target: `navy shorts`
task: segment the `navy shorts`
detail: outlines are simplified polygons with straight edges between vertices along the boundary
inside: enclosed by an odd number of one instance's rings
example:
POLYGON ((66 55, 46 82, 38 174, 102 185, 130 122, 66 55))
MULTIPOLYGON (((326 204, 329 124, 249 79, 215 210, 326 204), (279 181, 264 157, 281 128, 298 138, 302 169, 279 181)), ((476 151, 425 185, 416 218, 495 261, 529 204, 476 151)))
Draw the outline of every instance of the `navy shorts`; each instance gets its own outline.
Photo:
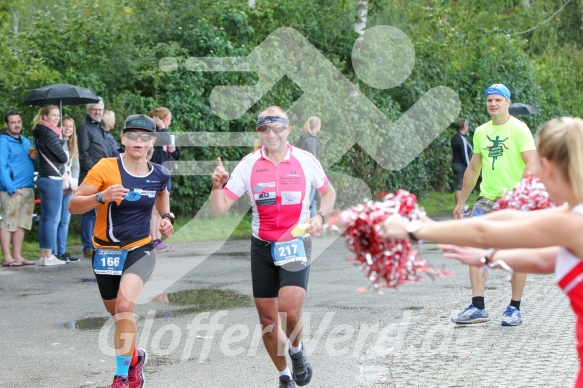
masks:
MULTIPOLYGON (((271 252, 271 247, 272 243, 253 237, 251 239, 251 267, 253 294, 254 298, 274 298, 278 296, 279 289, 286 286, 297 286, 303 288, 307 291, 307 287, 310 265, 308 265, 300 271, 290 271, 281 266, 275 266, 271 252)), ((312 244, 311 237, 305 237, 304 241, 305 251, 309 264, 311 260, 312 244)))
MULTIPOLYGON (((97 283, 102 299, 107 300, 117 299, 117 297, 122 276, 127 273, 131 273, 140 277, 144 285, 155 268, 156 258, 154 243, 149 244, 139 247, 128 252, 121 275, 111 275, 95 274, 97 283)), ((94 252, 93 260, 96 258, 94 252)))

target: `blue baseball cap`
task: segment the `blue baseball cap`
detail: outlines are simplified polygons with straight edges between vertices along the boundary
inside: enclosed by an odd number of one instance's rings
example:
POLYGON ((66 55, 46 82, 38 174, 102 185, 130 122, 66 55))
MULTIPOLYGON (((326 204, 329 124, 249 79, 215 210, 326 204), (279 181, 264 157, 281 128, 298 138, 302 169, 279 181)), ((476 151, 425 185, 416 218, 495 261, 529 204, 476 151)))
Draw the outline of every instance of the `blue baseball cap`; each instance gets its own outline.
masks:
POLYGON ((485 96, 494 95, 501 95, 505 97, 506 99, 510 99, 511 95, 511 94, 509 90, 505 85, 501 84, 494 84, 485 90, 485 96))

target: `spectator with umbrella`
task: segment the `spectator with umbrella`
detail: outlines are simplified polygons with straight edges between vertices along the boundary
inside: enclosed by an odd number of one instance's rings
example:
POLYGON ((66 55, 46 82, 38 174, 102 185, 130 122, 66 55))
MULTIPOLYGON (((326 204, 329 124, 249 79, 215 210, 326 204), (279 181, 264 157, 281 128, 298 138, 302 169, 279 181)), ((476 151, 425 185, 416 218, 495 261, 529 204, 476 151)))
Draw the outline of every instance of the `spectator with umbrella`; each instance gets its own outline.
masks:
MULTIPOLYGON (((78 128, 78 136, 79 156, 81 167, 79 181, 82 181, 90 168, 104 155, 100 152, 101 146, 99 139, 99 130, 96 131, 94 127, 100 123, 103 112, 103 103, 101 99, 89 89, 69 84, 54 84, 32 90, 24 99, 23 104, 40 106, 57 105, 59 117, 62 117, 62 105, 68 105, 89 104, 87 108, 88 117, 78 128), (92 134, 97 133, 98 140, 94 142, 92 134), (93 104, 97 103, 94 109, 93 104), (89 125, 89 130, 85 129, 89 125)), ((91 237, 93 226, 95 222, 95 212, 93 212, 82 219, 82 237, 84 249, 84 253, 88 253, 91 258, 93 248, 91 241, 91 237)), ((111 152, 108 147, 105 156, 111 156, 111 152)))

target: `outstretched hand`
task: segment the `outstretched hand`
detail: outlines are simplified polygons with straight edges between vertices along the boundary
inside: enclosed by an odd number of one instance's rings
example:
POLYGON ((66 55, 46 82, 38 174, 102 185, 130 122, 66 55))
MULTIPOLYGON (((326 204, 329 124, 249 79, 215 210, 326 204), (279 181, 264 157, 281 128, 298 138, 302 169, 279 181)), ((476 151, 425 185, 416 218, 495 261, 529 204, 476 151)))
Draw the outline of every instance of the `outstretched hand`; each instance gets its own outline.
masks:
POLYGON ((222 162, 221 157, 217 158, 217 166, 212 174, 213 190, 223 189, 222 188, 229 178, 229 174, 228 173, 225 169, 222 162))
POLYGON ((437 245, 444 255, 446 257, 457 260, 467 265, 477 266, 481 267, 483 264, 481 258, 485 256, 487 250, 478 248, 468 247, 462 247, 454 245, 442 244, 437 245))

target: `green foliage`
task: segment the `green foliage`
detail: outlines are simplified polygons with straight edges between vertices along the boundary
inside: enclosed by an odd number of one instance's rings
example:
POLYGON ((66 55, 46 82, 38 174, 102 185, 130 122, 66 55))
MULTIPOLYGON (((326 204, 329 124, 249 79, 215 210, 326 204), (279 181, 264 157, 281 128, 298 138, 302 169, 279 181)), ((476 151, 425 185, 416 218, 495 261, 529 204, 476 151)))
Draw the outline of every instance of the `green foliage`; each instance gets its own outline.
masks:
MULTIPOLYGON (((583 116, 583 37, 582 30, 583 0, 573 0, 562 9, 564 0, 534 1, 503 0, 461 2, 452 0, 423 0, 412 2, 370 0, 368 26, 386 24, 401 28, 411 39, 415 48, 416 61, 413 73, 402 85, 389 90, 374 89, 357 78, 352 67, 351 56, 353 45, 358 36, 353 31, 355 0, 288 1, 280 0, 258 0, 255 8, 249 8, 243 0, 163 0, 154 2, 150 0, 13 0, 0 3, 0 73, 1 110, 20 108, 21 101, 31 89, 57 82, 71 83, 90 88, 104 98, 107 108, 116 111, 118 124, 129 114, 148 111, 158 106, 170 107, 174 117, 172 132, 251 132, 257 111, 271 102, 289 108, 303 92, 286 76, 247 113, 238 119, 226 122, 213 114, 208 99, 215 86, 253 84, 258 80, 254 73, 201 73, 188 71, 184 65, 189 57, 229 57, 246 56, 278 27, 293 27, 301 33, 391 120, 396 120, 429 90, 438 86, 448 86, 459 94, 462 105, 460 116, 469 120, 472 129, 489 120, 485 110, 483 90, 492 83, 502 82, 511 88, 514 101, 534 104, 542 110, 542 116, 520 116, 533 130, 546 120, 560 114, 583 116), (165 57, 175 57, 179 65, 175 71, 162 71, 158 62, 165 57), (19 17, 19 33, 14 35, 11 26, 15 11, 19 17)), ((408 166, 399 171, 386 171, 358 146, 352 147, 330 169, 364 180, 374 193, 405 188, 423 197, 430 191, 448 192, 452 189, 449 140, 453 132, 448 128, 408 166)), ((194 215, 207 199, 211 184, 209 176, 174 176, 171 203, 176 212, 188 216, 194 215)), ((211 161, 220 155, 225 160, 238 160, 252 150, 248 147, 191 147, 182 149, 182 161, 211 161)), ((341 136, 331 137, 324 127, 321 133, 323 158, 337 153, 346 139, 341 136)), ((66 107, 65 112, 80 121, 84 115, 83 107, 66 107)), ((23 107, 24 125, 29 125, 36 108, 23 107)), ((332 96, 319 104, 334 105, 342 96, 332 96)), ((408 139, 393 139, 398 144, 408 139)))

